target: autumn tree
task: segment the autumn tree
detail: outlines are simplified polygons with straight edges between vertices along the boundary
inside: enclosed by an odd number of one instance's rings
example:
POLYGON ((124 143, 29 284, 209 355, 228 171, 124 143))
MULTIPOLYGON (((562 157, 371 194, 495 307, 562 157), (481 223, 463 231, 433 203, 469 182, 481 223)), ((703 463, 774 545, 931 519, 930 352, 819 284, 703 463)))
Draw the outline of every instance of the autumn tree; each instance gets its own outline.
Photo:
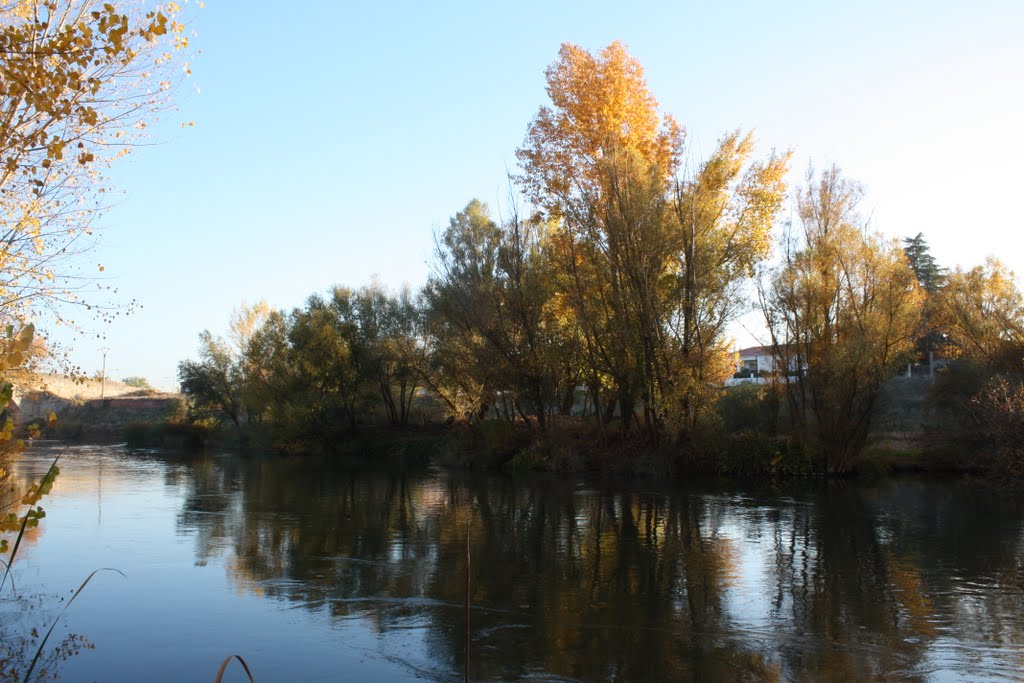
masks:
POLYGON ((602 170, 602 160, 616 153, 635 154, 647 164, 657 168, 661 178, 668 181, 677 169, 683 147, 684 131, 671 116, 659 114, 657 101, 647 87, 643 67, 617 40, 595 56, 581 47, 567 43, 562 45, 557 59, 545 72, 551 106, 542 106, 531 123, 523 146, 516 153, 523 171, 519 179, 529 199, 557 216, 566 208, 566 198, 583 193, 601 193, 607 176, 602 170))
POLYGON ((653 343, 651 300, 635 301, 625 286, 648 288, 664 259, 663 221, 665 186, 678 166, 683 144, 683 131, 671 116, 660 115, 656 99, 647 87, 642 67, 618 41, 595 55, 575 45, 563 44, 557 60, 545 71, 551 106, 542 106, 529 127, 524 145, 516 152, 523 172, 518 180, 529 198, 562 224, 553 240, 570 289, 566 294, 582 332, 590 389, 600 421, 609 419, 616 404, 625 430, 629 430, 638 397, 642 394, 649 409, 653 360, 647 351, 653 343), (600 410, 606 382, 611 393, 606 409, 600 410), (623 272, 624 259, 634 259, 631 273, 623 272), (640 344, 648 339, 646 351, 640 344))
MULTIPOLYGON (((167 106, 173 86, 180 78, 180 61, 173 55, 188 48, 178 4, 104 3, 87 0, 26 0, 0 5, 0 173, 0 320, 26 320, 45 309, 59 318, 61 302, 76 301, 90 278, 83 278, 73 257, 87 248, 94 213, 103 206, 103 194, 107 189, 102 173, 108 164, 127 153, 143 132, 151 115, 167 106)), ((92 302, 91 310, 104 310, 103 302, 92 302)))
POLYGON ((667 423, 672 423, 677 435, 694 430, 697 413, 709 402, 699 399, 724 367, 724 325, 738 309, 738 284, 769 251, 769 231, 785 193, 784 178, 788 156, 772 154, 764 161, 752 161, 753 136, 736 133, 724 136, 714 154, 693 173, 680 174, 683 131, 671 116, 662 115, 645 82, 643 69, 619 42, 594 55, 574 45, 563 45, 557 61, 546 71, 551 107, 543 106, 530 125, 523 147, 516 152, 523 171, 518 180, 528 196, 557 223, 551 237, 553 255, 565 286, 564 297, 579 327, 590 393, 603 423, 617 412, 628 431, 639 403, 646 434, 657 442, 667 423))
POLYGON ((873 409, 881 387, 912 351, 920 322, 923 293, 901 249, 893 242, 869 233, 856 212, 863 190, 833 166, 818 176, 809 170, 806 183, 796 198, 800 222, 783 244, 783 260, 762 300, 777 362, 790 376, 785 384, 793 428, 821 457, 822 469, 835 475, 849 472, 855 465, 867 438, 873 409))
POLYGON ((959 356, 972 361, 992 372, 1015 373, 1024 369, 1024 298, 1017 284, 1015 274, 996 258, 990 256, 984 264, 967 270, 957 269, 950 273, 938 299, 938 321, 959 356))
POLYGON ((670 224, 677 243, 668 271, 672 274, 670 297, 675 304, 665 325, 672 334, 672 343, 666 346, 666 365, 673 370, 666 392, 678 404, 674 412, 683 427, 693 431, 700 415, 710 404, 707 388, 723 380, 722 370, 731 374, 730 352, 726 347, 726 326, 747 305, 742 285, 752 276, 756 265, 768 257, 772 246, 771 231, 787 191, 785 179, 790 153, 771 153, 763 160, 753 160, 754 135, 735 132, 723 136, 714 152, 690 178, 677 178, 672 187, 670 224))
POLYGON ((957 359, 944 373, 936 387, 935 398, 952 409, 971 439, 973 448, 988 466, 1001 476, 1024 477, 1024 333, 1024 298, 1014 273, 996 258, 990 256, 984 264, 968 269, 956 268, 949 276, 937 299, 937 323, 948 337, 950 352, 957 359))
POLYGON ((491 219, 487 206, 476 199, 450 220, 448 228, 439 236, 432 274, 425 289, 426 316, 432 332, 437 380, 428 380, 456 416, 472 418, 498 406, 509 417, 530 415, 543 430, 552 412, 564 408, 575 386, 573 359, 576 339, 559 316, 554 300, 556 284, 551 271, 545 225, 538 217, 523 220, 515 209, 508 220, 500 224, 491 219))

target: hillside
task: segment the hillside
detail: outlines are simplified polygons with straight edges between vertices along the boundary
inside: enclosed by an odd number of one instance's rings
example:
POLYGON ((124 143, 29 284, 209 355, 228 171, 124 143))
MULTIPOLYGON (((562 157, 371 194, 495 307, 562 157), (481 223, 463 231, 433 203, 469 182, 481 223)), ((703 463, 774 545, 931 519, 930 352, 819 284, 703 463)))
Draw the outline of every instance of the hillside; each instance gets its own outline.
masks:
POLYGON ((46 421, 52 412, 57 418, 56 424, 47 430, 47 436, 54 438, 107 441, 124 439, 127 430, 133 426, 160 424, 180 418, 183 412, 184 401, 182 395, 149 390, 139 389, 114 380, 99 381, 94 379, 74 380, 58 375, 39 375, 32 381, 16 387, 13 405, 16 424, 23 425, 39 420, 46 421))

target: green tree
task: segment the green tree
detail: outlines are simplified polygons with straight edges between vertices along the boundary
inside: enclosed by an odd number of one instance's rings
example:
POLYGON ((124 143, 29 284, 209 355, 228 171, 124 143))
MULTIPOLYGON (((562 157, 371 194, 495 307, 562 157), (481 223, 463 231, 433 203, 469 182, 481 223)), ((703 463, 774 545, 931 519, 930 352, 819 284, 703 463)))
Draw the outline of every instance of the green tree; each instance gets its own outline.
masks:
POLYGON ((926 294, 921 328, 918 333, 917 350, 918 359, 931 363, 935 351, 945 348, 948 344, 948 338, 942 329, 937 301, 948 276, 948 271, 937 264, 923 235, 920 231, 915 237, 903 239, 903 250, 918 281, 926 294))
POLYGON ((930 249, 922 233, 920 231, 915 237, 903 238, 903 250, 921 287, 930 294, 934 294, 938 292, 944 283, 947 276, 947 270, 939 266, 930 252, 930 249))
POLYGON ((509 220, 500 225, 491 219, 486 205, 475 199, 453 218, 438 241, 434 271, 426 288, 427 315, 432 327, 438 380, 433 383, 457 415, 480 416, 490 407, 500 406, 508 418, 530 415, 543 431, 553 413, 570 407, 576 380, 573 358, 577 341, 555 307, 555 282, 551 267, 547 225, 536 216, 523 221, 515 210, 509 220), (476 396, 468 411, 458 403, 461 396, 476 396))
POLYGON ((187 360, 179 363, 178 376, 182 392, 189 398, 193 419, 204 419, 211 418, 218 421, 228 420, 237 428, 241 427, 244 417, 243 387, 239 364, 228 343, 205 330, 200 334, 199 361, 187 360))
POLYGON ((419 368, 422 361, 422 346, 419 340, 419 311, 409 289, 405 288, 393 296, 377 282, 353 292, 351 309, 358 327, 357 341, 364 349, 367 359, 363 380, 376 385, 389 422, 394 425, 408 425, 412 403, 420 382, 419 368))

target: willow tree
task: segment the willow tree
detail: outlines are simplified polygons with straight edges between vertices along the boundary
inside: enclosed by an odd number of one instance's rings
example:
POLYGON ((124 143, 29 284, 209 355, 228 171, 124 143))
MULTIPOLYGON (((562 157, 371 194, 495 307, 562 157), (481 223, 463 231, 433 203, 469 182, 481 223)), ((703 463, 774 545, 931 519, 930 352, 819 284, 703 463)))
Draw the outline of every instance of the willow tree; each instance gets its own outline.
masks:
POLYGON ((684 430, 692 431, 710 399, 707 389, 732 372, 731 355, 726 346, 726 326, 745 305, 743 283, 753 275, 754 266, 768 257, 771 249, 771 231, 786 194, 786 177, 790 154, 772 152, 764 159, 752 160, 755 144, 753 133, 742 135, 737 131, 723 136, 714 152, 690 178, 676 179, 671 196, 671 226, 676 246, 671 271, 671 293, 676 305, 669 319, 672 343, 665 348, 673 379, 667 391, 675 403, 673 413, 684 430))
POLYGON ((922 314, 923 292, 898 243, 869 233, 856 212, 863 190, 833 166, 818 177, 811 172, 797 198, 800 227, 784 243, 783 261, 762 301, 778 364, 790 375, 785 385, 794 428, 821 457, 822 469, 837 475, 853 469, 867 439, 873 409, 881 387, 913 350, 922 314))
POLYGON ((938 326, 947 334, 953 347, 958 354, 993 372, 1019 373, 1024 365, 1024 297, 1018 287, 1015 274, 996 258, 990 256, 984 264, 967 270, 957 269, 948 275, 945 285, 939 294, 937 307, 938 326))
POLYGON ((596 55, 569 44, 563 45, 558 59, 546 72, 551 106, 542 107, 530 125, 524 145, 517 153, 523 172, 518 180, 529 197, 559 224, 550 239, 565 289, 563 297, 581 332, 591 395, 606 420, 616 407, 627 430, 639 402, 647 434, 658 440, 667 420, 684 430, 693 429, 697 400, 722 364, 724 324, 736 309, 737 281, 768 253, 768 233, 783 197, 787 155, 772 155, 762 162, 751 162, 753 137, 727 134, 713 155, 690 176, 679 178, 684 135, 672 116, 661 114, 637 61, 617 41, 596 55))
POLYGON ((575 336, 558 313, 556 282, 551 266, 550 249, 545 223, 535 217, 522 220, 515 210, 509 219, 500 224, 491 219, 487 206, 475 199, 452 219, 438 241, 434 270, 426 287, 427 316, 432 332, 435 360, 431 383, 457 417, 482 416, 491 406, 499 408, 508 418, 531 416, 542 430, 555 411, 571 405, 575 380, 575 336), (474 404, 460 405, 466 397, 476 396, 474 404))

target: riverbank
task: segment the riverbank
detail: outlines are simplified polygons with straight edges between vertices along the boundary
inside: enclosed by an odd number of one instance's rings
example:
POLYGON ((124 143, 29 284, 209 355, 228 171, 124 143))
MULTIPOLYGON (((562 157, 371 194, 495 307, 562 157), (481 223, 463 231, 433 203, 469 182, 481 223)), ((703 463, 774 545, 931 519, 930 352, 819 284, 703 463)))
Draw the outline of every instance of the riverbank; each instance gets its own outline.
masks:
MULTIPOLYGON (((282 456, 374 467, 409 469, 436 466, 448 469, 521 474, 530 472, 587 473, 615 478, 674 479, 685 476, 707 476, 742 479, 815 478, 824 477, 818 458, 789 436, 748 431, 735 434, 721 434, 700 443, 651 445, 640 437, 625 435, 611 428, 600 434, 588 419, 560 419, 552 430, 543 434, 528 425, 498 420, 458 425, 430 424, 412 427, 364 426, 340 439, 306 449, 288 449, 282 456)), ((951 475, 978 474, 986 469, 966 443, 935 433, 907 433, 874 435, 853 475, 870 478, 892 474, 951 475)), ((278 452, 260 445, 266 440, 232 431, 200 434, 208 450, 229 449, 259 456, 278 452)), ((148 446, 162 445, 151 441, 148 446)))
MULTIPOLYGON (((750 402, 750 386, 722 390, 722 422, 705 431, 699 442, 652 444, 641 436, 624 434, 615 422, 600 427, 592 417, 555 416, 544 431, 521 421, 490 419, 467 424, 425 420, 419 425, 402 427, 380 424, 362 424, 329 438, 297 437, 283 448, 259 425, 213 427, 188 421, 185 398, 177 394, 135 390, 110 382, 111 395, 98 397, 98 386, 71 384, 50 386, 71 396, 36 390, 21 397, 20 422, 44 418, 50 412, 57 413, 57 422, 46 430, 46 437, 85 443, 126 443, 131 447, 191 450, 228 449, 251 453, 280 453, 307 457, 315 455, 355 462, 414 468, 431 464, 453 469, 516 472, 538 471, 598 473, 618 477, 675 477, 694 474, 740 478, 821 477, 819 460, 790 436, 768 433, 763 419, 764 405, 750 402)), ((872 433, 855 473, 875 477, 891 473, 955 475, 985 471, 984 461, 976 455, 977 449, 956 426, 955 414, 932 399, 932 378, 895 378, 886 384, 875 410, 872 433)))
POLYGON ((121 382, 92 380, 73 381, 59 376, 40 376, 33 384, 17 388, 11 411, 16 424, 24 431, 29 424, 46 424, 46 438, 87 443, 110 443, 127 441, 139 445, 175 447, 200 446, 201 442, 189 444, 183 437, 200 431, 186 423, 186 402, 182 395, 129 386, 121 382))

